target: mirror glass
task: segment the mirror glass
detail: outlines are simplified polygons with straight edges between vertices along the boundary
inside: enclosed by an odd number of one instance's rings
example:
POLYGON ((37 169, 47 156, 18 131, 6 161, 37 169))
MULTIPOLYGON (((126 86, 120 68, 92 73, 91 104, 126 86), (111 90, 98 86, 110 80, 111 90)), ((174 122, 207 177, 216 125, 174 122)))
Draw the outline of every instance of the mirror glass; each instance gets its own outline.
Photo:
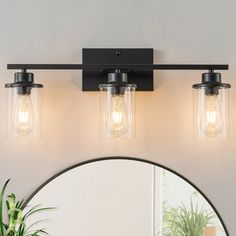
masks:
POLYGON ((93 161, 86 164, 75 166, 66 170, 50 180, 36 191, 30 198, 28 202, 29 206, 40 204, 43 206, 57 207, 55 210, 40 213, 31 218, 32 222, 38 219, 50 219, 46 222, 42 222, 44 227, 46 224, 47 232, 52 236, 63 236, 67 235, 82 236, 188 236, 226 236, 227 234, 217 212, 213 210, 213 205, 206 200, 200 192, 185 180, 175 173, 160 166, 151 164, 147 162, 129 159, 101 159, 98 161, 93 161))

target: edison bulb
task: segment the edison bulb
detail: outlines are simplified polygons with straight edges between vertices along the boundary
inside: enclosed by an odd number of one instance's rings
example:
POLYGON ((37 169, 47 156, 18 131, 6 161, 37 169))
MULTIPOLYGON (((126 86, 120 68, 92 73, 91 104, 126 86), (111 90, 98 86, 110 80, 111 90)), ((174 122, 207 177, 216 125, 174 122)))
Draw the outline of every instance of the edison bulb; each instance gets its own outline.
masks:
POLYGON ((34 131, 34 119, 33 106, 31 98, 31 96, 27 94, 19 94, 16 103, 15 112, 13 118, 13 127, 16 133, 22 136, 26 136, 30 134, 34 131))
POLYGON ((213 138, 216 137, 221 134, 222 130, 222 114, 220 105, 220 101, 218 99, 218 95, 214 94, 212 95, 206 95, 205 98, 205 103, 202 120, 201 121, 201 128, 202 128, 204 133, 209 137, 213 138))
POLYGON ((107 128, 109 133, 114 136, 118 137, 122 135, 128 131, 128 117, 127 110, 125 102, 125 99, 123 95, 113 95, 111 98, 109 106, 109 110, 107 113, 107 118, 106 116, 107 122, 107 128))

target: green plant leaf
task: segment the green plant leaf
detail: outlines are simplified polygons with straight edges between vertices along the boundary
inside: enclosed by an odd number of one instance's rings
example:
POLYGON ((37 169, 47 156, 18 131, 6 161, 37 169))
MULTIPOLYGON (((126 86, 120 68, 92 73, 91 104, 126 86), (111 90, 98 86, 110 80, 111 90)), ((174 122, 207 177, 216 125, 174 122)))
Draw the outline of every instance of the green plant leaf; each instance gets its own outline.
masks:
POLYGON ((25 202, 24 200, 18 201, 14 193, 12 193, 7 196, 6 203, 7 212, 8 220, 6 224, 4 224, 3 219, 3 206, 5 193, 7 185, 10 180, 8 180, 4 185, 1 191, 0 196, 0 236, 40 236, 44 234, 48 234, 45 230, 44 228, 33 230, 30 232, 31 227, 35 226, 39 223, 48 220, 39 220, 27 227, 26 223, 26 219, 35 214, 39 212, 45 211, 48 210, 56 209, 57 208, 49 207, 41 207, 41 204, 32 207, 27 211, 25 212, 23 216, 23 210, 27 208, 28 206, 25 207, 25 202))
POLYGON ((4 227, 3 223, 4 225, 3 220, 3 204, 5 191, 8 184, 10 180, 9 178, 4 185, 1 192, 0 197, 0 236, 4 236, 4 227))
POLYGON ((188 208, 183 204, 182 204, 176 208, 170 207, 166 207, 164 211, 163 222, 163 231, 165 236, 169 235, 174 236, 202 236, 205 227, 215 216, 214 212, 208 211, 204 209, 204 205, 200 208, 198 204, 198 201, 195 205, 191 197, 190 202, 190 207, 188 208))
POLYGON ((38 208, 36 208, 40 206, 41 205, 36 205, 38 206, 33 207, 23 216, 23 220, 25 220, 32 215, 38 212, 50 210, 56 209, 52 207, 38 208))
POLYGON ((33 223, 29 226, 26 228, 26 232, 27 232, 34 226, 42 222, 50 221, 47 219, 43 219, 45 220, 39 220, 33 223))

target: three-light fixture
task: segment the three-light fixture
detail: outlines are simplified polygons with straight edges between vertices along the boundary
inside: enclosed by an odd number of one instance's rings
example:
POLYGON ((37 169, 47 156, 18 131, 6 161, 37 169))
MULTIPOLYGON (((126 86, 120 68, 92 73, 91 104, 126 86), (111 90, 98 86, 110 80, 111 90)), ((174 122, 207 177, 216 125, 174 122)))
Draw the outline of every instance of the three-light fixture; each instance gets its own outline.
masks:
POLYGON ((34 74, 27 71, 30 70, 83 70, 82 87, 82 91, 95 91, 100 90, 101 96, 101 110, 100 114, 101 128, 101 136, 105 138, 123 137, 132 138, 135 136, 135 91, 153 91, 153 70, 207 70, 207 72, 202 74, 202 83, 192 85, 194 90, 195 135, 200 138, 229 138, 229 92, 230 84, 222 83, 221 74, 214 70, 227 70, 229 65, 197 64, 153 64, 153 49, 141 49, 83 49, 83 64, 8 64, 8 69, 19 69, 20 72, 15 73, 14 82, 5 85, 8 90, 8 94, 7 131, 8 137, 39 137, 41 126, 41 91, 44 85, 34 83, 34 74))

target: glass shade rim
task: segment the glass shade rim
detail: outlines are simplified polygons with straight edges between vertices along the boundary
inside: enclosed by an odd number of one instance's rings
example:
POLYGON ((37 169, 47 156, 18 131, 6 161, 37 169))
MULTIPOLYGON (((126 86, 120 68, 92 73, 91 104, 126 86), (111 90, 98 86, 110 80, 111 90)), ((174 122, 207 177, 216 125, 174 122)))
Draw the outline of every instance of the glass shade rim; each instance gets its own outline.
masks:
POLYGON ((99 84, 99 87, 100 89, 105 88, 120 87, 122 87, 127 88, 125 87, 130 88, 137 88, 137 85, 135 84, 129 84, 115 83, 111 83, 109 84, 99 84))
POLYGON ((5 84, 5 88, 22 88, 20 87, 24 88, 22 87, 31 88, 43 88, 43 84, 29 83, 7 83, 9 84, 5 84))
POLYGON ((194 84, 192 87, 193 89, 212 88, 226 89, 230 89, 231 87, 231 85, 227 83, 201 83, 197 84, 194 84))

